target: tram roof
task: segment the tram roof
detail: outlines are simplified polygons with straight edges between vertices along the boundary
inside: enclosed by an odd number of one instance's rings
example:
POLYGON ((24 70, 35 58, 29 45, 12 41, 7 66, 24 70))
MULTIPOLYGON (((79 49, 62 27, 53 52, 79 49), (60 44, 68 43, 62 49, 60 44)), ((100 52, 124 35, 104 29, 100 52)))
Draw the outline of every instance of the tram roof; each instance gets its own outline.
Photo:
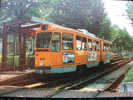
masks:
MULTIPOLYGON (((62 26, 48 21, 40 19, 40 18, 35 17, 31 17, 31 23, 27 23, 20 26, 23 28, 25 28, 39 25, 51 25, 49 26, 53 29, 51 30, 58 30, 56 29, 63 30, 69 32, 71 32, 72 34, 72 32, 77 34, 91 37, 93 39, 100 40, 100 38, 86 34, 85 34, 77 29, 74 29, 67 27, 62 26)), ((112 42, 105 40, 103 41, 110 44, 112 44, 112 42)), ((89 31, 89 33, 90 33, 90 32, 89 31)))
MULTIPOLYGON (((41 18, 33 17, 29 17, 31 18, 26 18, 21 20, 17 20, 5 23, 8 25, 6 26, 10 26, 12 29, 16 30, 22 28, 20 29, 32 30, 27 32, 32 32, 37 30, 35 29, 40 27, 40 25, 46 25, 46 24, 51 26, 53 30, 54 30, 58 29, 68 31, 66 32, 71 32, 72 34, 72 32, 79 35, 88 36, 92 38, 93 39, 99 40, 98 39, 100 40, 101 39, 93 36, 87 35, 89 34, 84 34, 84 33, 78 30, 62 26, 48 21, 40 19, 41 18)), ((110 42, 105 40, 105 42, 110 43, 112 42, 110 42)))
POLYGON ((39 18, 35 17, 31 17, 30 22, 29 24, 29 22, 21 25, 21 28, 32 28, 33 30, 39 26, 40 27, 39 25, 50 25, 51 29, 54 30, 58 30, 56 29, 63 31, 72 32, 70 33, 74 32, 73 33, 85 36, 89 36, 93 39, 101 39, 84 33, 78 30, 66 27, 53 23, 45 20, 43 20, 39 18))

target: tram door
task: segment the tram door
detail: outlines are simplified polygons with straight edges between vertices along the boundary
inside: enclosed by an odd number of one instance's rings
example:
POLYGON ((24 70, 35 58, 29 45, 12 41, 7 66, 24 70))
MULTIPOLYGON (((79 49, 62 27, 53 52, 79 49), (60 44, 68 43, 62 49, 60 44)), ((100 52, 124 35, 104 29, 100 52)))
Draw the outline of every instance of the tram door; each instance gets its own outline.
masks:
POLYGON ((62 59, 62 63, 65 65, 70 65, 74 64, 74 54, 73 50, 74 48, 73 44, 74 42, 74 38, 72 34, 63 33, 62 36, 62 55, 63 53, 62 57, 63 55, 62 59))
POLYGON ((53 32, 52 41, 51 42, 50 49, 51 53, 50 51, 51 58, 50 56, 51 59, 48 60, 52 62, 50 63, 54 66, 58 66, 62 64, 62 62, 60 61, 62 61, 61 57, 62 53, 60 52, 61 50, 61 34, 58 32, 53 32), (53 59, 55 60, 50 60, 53 59))

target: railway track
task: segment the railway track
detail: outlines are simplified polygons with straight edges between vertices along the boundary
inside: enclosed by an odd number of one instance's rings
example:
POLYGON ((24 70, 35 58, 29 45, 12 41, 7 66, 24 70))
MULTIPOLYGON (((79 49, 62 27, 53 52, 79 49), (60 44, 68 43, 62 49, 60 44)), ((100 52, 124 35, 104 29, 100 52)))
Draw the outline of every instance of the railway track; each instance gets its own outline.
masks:
POLYGON ((51 95, 50 95, 46 97, 50 98, 64 91, 80 89, 84 87, 88 84, 93 82, 97 79, 100 78, 105 75, 110 73, 119 68, 121 67, 119 66, 122 66, 127 63, 131 61, 133 58, 132 59, 128 59, 124 61, 119 62, 118 60, 118 63, 114 63, 109 66, 113 66, 110 70, 106 70, 103 72, 101 73, 103 74, 94 74, 90 76, 83 78, 83 77, 79 80, 73 82, 69 84, 67 84, 64 86, 60 87, 58 91, 56 91, 51 95))
MULTIPOLYGON (((46 96, 47 97, 52 97, 56 95, 61 92, 66 91, 73 89, 77 89, 81 88, 87 84, 89 83, 87 82, 92 82, 97 79, 105 75, 106 74, 110 73, 111 71, 115 70, 126 63, 127 63, 131 60, 133 59, 125 59, 125 61, 121 60, 123 61, 118 61, 114 63, 105 65, 103 69, 103 67, 100 67, 96 69, 95 68, 90 71, 91 72, 87 71, 83 73, 85 74, 78 76, 78 74, 76 73, 70 73, 66 75, 62 75, 62 78, 58 79, 55 81, 49 81, 49 83, 46 83, 43 81, 42 80, 43 84, 37 85, 33 85, 33 87, 40 87, 40 89, 43 88, 48 89, 49 87, 52 91, 53 90, 51 94, 46 96), (97 73, 103 70, 104 69, 105 71, 101 74, 95 74, 92 72, 96 72, 97 73), (110 70, 106 70, 110 67, 111 65, 111 69, 110 70), (70 75, 74 75, 71 77, 70 79, 70 75), (72 74, 76 74, 76 78, 75 75, 72 74), (121 63, 123 64, 120 64, 121 63)), ((26 80, 27 78, 31 81, 28 83, 28 80, 23 81, 19 82, 14 81, 18 79, 15 79, 11 81, 6 82, 8 86, 16 85, 18 86, 22 86, 22 88, 21 89, 17 89, 17 91, 21 91, 22 90, 28 86, 30 87, 31 82, 33 83, 31 84, 36 83, 40 82, 40 81, 42 77, 39 77, 38 75, 39 78, 35 79, 35 75, 37 78, 37 75, 34 74, 34 75, 30 73, 30 74, 23 76, 23 77, 21 76, 22 80, 25 76, 26 80), (32 77, 30 76, 34 77, 34 78, 30 80, 29 77, 32 77)), ((6 95, 8 93, 4 93, 0 94, 2 97, 2 95, 6 95)), ((4 81, 2 84, 1 82, 1 85, 5 85, 4 81)), ((17 78, 20 79, 20 78, 21 77, 17 78)), ((14 93, 16 91, 15 89, 14 93)), ((10 92, 11 93, 14 91, 10 92)), ((32 85, 31 86, 32 88, 32 85)))
POLYGON ((14 77, 15 78, 8 79, 2 82, 0 82, 0 86, 4 85, 11 86, 24 86, 24 85, 33 83, 39 81, 40 77, 38 74, 31 72, 32 73, 28 73, 14 77))
MULTIPOLYGON (((58 77, 51 77, 47 78, 47 76, 42 76, 44 75, 37 74, 33 72, 31 72, 29 73, 23 74, 19 76, 13 77, 15 78, 10 79, 0 82, 0 87, 1 85, 14 86, 23 86, 28 85, 32 83, 38 82, 38 81, 42 82, 47 81, 44 79, 49 79, 47 80, 52 79, 57 79, 57 81, 54 82, 54 80, 50 83, 58 83, 58 81, 64 81, 67 79, 72 79, 68 77, 71 76, 73 76, 73 74, 79 75, 75 72, 73 73, 69 73, 68 75, 68 72, 65 76, 65 74, 61 75, 58 76, 62 79, 64 80, 59 80, 61 79, 58 80, 58 77)), ((108 68, 109 67, 104 67, 107 66, 111 66, 107 64, 107 65, 100 67, 94 68, 90 68, 92 69, 87 70, 87 76, 89 72, 89 74, 93 74, 93 72, 98 72, 100 70, 108 68)), ((86 72, 84 72, 83 76, 86 75, 86 72)), ((116 64, 119 62, 115 62, 116 64)), ((75 77, 74 78, 75 80, 75 77)))
POLYGON ((113 62, 115 62, 123 59, 122 56, 115 56, 112 61, 113 62))
MULTIPOLYGON (((132 62, 127 64, 120 68, 112 72, 107 75, 100 78, 99 78, 93 82, 88 83, 88 85, 83 87, 84 88, 78 89, 79 87, 75 90, 74 89, 70 90, 67 90, 63 91, 60 93, 53 95, 52 98, 88 98, 101 97, 105 97, 102 95, 104 94, 105 96, 106 97, 107 97, 106 94, 103 93, 107 93, 105 92, 108 91, 109 88, 113 86, 114 88, 114 85, 111 85, 116 83, 114 82, 118 83, 116 82, 120 82, 121 78, 125 75, 126 71, 128 71, 132 64, 133 64, 133 60, 132 62)), ((119 95, 118 91, 117 94, 119 95)), ((109 95, 108 96, 109 98, 109 95)))

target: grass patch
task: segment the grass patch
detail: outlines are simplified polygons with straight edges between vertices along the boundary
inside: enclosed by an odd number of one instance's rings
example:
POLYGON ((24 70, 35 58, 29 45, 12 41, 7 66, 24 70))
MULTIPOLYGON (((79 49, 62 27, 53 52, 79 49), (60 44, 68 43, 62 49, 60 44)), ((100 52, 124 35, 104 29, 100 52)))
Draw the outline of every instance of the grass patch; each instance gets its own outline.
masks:
POLYGON ((123 56, 123 58, 129 58, 129 56, 123 56))
POLYGON ((132 64, 131 68, 126 75, 124 79, 124 82, 133 82, 133 66, 132 64))

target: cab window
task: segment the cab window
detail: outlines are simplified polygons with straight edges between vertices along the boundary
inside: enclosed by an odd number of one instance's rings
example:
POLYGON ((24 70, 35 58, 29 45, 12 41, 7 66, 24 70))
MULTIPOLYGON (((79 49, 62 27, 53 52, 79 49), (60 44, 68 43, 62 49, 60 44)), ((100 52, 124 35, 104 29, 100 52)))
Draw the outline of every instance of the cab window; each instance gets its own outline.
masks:
POLYGON ((60 33, 56 33, 56 31, 53 35, 51 46, 50 50, 51 48, 51 51, 54 51, 59 52, 60 50, 60 33))
POLYGON ((73 35, 71 34, 63 33, 62 37, 62 41, 63 49, 66 50, 72 50, 73 48, 73 35))
POLYGON ((49 48, 51 37, 52 39, 52 32, 40 32, 42 33, 38 33, 36 37, 36 48, 49 48))

